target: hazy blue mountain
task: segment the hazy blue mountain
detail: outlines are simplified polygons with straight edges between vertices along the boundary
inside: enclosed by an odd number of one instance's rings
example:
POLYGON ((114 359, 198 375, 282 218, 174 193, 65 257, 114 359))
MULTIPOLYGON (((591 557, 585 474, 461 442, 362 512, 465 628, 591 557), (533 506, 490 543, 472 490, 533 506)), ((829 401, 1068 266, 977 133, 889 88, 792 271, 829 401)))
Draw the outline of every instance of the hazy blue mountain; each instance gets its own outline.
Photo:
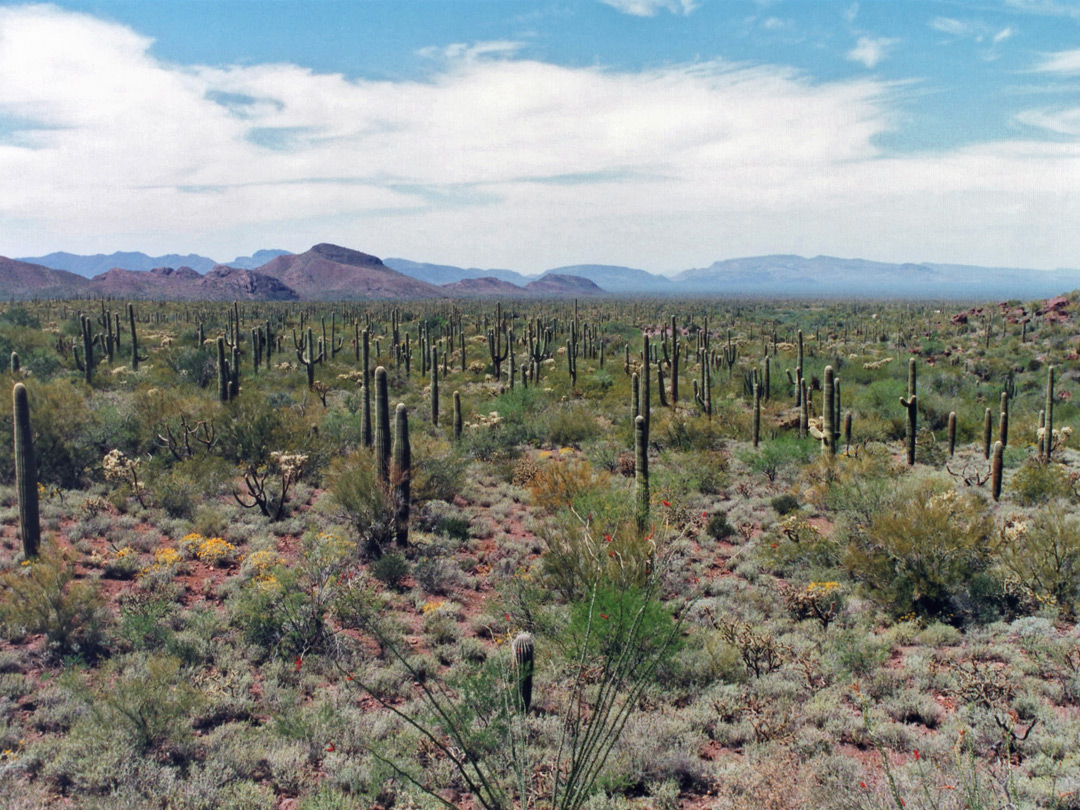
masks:
POLYGON ((669 278, 642 270, 627 267, 592 264, 583 264, 556 268, 546 271, 541 278, 551 274, 570 275, 588 279, 607 292, 613 294, 630 293, 663 294, 669 293, 672 283, 669 278))
POLYGON ((808 258, 790 255, 773 255, 717 261, 708 267, 690 269, 676 275, 670 292, 678 294, 696 294, 700 293, 809 296, 912 297, 1016 297, 1048 295, 1080 287, 1080 271, 1055 271, 1045 272, 1013 268, 991 268, 962 265, 915 263, 898 264, 823 256, 808 258))
POLYGON ((262 249, 249 256, 238 257, 232 261, 225 263, 227 266, 242 269, 253 270, 258 268, 276 258, 283 255, 294 255, 289 251, 274 249, 262 249))
POLYGON ((47 267, 71 272, 90 278, 114 268, 129 270, 148 271, 155 268, 187 266, 203 275, 213 269, 218 263, 212 259, 197 254, 181 255, 175 254, 153 257, 141 252, 118 252, 111 254, 80 255, 64 252, 55 252, 44 256, 33 258, 23 258, 18 260, 37 264, 47 267))
POLYGON ((538 276, 526 276, 512 270, 498 269, 463 268, 454 266, 417 262, 400 258, 383 259, 385 265, 405 275, 431 284, 442 285, 467 279, 484 278, 494 278, 520 286, 538 278, 538 276))

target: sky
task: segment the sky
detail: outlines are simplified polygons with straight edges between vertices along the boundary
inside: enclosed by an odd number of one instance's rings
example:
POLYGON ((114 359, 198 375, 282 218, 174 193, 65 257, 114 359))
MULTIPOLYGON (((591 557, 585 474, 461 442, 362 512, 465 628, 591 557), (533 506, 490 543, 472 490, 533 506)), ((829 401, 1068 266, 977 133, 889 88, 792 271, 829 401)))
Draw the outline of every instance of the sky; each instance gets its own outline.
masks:
POLYGON ((298 252, 327 241, 384 257, 529 272, 597 262, 669 273, 734 257, 783 253, 1037 268, 1080 267, 1080 0, 844 0, 62 0, 48 5, 0 2, 0 256, 131 251, 204 254, 223 262, 268 247, 298 252))

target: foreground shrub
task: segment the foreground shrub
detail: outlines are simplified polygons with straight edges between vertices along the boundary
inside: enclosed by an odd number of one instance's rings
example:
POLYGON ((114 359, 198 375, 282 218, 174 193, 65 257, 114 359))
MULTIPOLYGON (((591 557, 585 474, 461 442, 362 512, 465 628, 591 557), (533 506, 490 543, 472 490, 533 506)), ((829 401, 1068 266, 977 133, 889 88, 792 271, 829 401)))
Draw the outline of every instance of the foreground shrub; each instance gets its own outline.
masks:
POLYGON ((1038 604, 1057 606, 1065 617, 1074 617, 1080 598, 1080 518, 1065 512, 1061 506, 1052 506, 1038 512, 1027 521, 1014 520, 1007 522, 1002 531, 1003 544, 1001 557, 1006 570, 1017 579, 1022 589, 1038 604))
POLYGON ((910 613, 955 622, 992 614, 996 585, 988 569, 992 560, 991 548, 996 528, 986 501, 973 493, 961 494, 952 489, 950 483, 929 480, 907 487, 893 506, 876 514, 864 531, 855 531, 847 548, 844 563, 853 577, 861 582, 867 594, 898 616, 910 613))

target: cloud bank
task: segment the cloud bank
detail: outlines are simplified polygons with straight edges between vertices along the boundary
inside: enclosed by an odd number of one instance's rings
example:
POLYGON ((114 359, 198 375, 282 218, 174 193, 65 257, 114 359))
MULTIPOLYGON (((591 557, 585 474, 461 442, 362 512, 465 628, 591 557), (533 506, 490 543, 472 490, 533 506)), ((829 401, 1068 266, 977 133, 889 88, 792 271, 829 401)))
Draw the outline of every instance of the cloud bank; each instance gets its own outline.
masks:
POLYGON ((785 67, 705 62, 637 72, 561 66, 520 58, 515 43, 481 43, 442 49, 428 81, 361 81, 285 63, 216 67, 170 65, 152 57, 150 40, 123 26, 49 7, 0 8, 0 172, 7 182, 0 198, 0 255, 29 255, 59 249, 87 252, 138 249, 153 253, 196 251, 224 259, 268 246, 300 250, 330 240, 379 255, 530 271, 592 260, 662 270, 707 264, 720 257, 781 252, 1036 266, 1076 265, 1080 249, 1079 219, 1080 144, 1021 140, 918 155, 887 155, 875 142, 896 123, 894 87, 873 79, 820 82, 785 67))

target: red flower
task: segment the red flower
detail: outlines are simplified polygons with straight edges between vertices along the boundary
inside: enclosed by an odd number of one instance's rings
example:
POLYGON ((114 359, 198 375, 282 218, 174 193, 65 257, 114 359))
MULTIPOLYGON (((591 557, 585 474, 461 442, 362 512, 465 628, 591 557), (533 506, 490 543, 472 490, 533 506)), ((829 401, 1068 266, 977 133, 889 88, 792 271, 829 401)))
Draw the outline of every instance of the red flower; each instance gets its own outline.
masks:
POLYGON ((300 671, 302 664, 302 656, 297 656, 294 663, 295 667, 295 671, 300 671))
POLYGON ((702 517, 705 518, 709 517, 708 516, 708 513, 703 511, 702 513, 702 517))
POLYGON ((333 752, 336 750, 335 745, 331 742, 329 746, 325 750, 329 752, 333 752))
POLYGON ((354 674, 350 673, 349 674, 346 678, 347 681, 352 681, 353 679, 353 675, 354 674))
POLYGON ((606 614, 601 613, 600 615, 602 619, 608 620, 609 618, 610 617, 606 614))
POLYGON ((860 782, 860 787, 863 789, 867 789, 867 786, 865 782, 860 782))
POLYGON ((918 750, 916 748, 914 751, 914 756, 915 760, 919 760, 922 758, 921 757, 918 750))
POLYGON ((505 619, 508 623, 511 619, 510 614, 506 612, 505 617, 505 619))
POLYGON ((612 538, 610 534, 605 534, 605 542, 609 543, 612 542, 612 538))
POLYGON ((665 500, 662 500, 661 502, 663 506, 671 508, 671 503, 665 500))

